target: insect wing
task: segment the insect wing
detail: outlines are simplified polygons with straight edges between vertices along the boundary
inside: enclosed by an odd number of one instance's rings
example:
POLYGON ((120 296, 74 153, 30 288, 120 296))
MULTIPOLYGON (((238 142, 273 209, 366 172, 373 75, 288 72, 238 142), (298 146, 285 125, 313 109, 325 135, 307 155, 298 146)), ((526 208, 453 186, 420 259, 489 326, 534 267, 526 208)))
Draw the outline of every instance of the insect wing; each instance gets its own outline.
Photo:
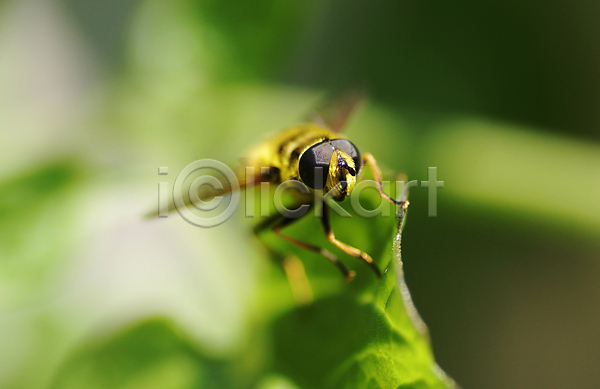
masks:
POLYGON ((312 121, 316 123, 324 126, 335 132, 341 132, 352 113, 360 102, 365 100, 365 94, 363 90, 359 89, 354 89, 343 93, 339 93, 327 96, 320 105, 319 105, 311 116, 312 121))

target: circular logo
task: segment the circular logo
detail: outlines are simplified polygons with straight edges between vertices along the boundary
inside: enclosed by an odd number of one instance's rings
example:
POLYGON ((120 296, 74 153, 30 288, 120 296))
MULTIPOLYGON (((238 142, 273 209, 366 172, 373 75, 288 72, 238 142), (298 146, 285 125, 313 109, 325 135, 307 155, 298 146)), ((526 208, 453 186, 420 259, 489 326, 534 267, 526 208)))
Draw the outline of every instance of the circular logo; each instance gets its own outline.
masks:
POLYGON ((175 181, 173 189, 173 197, 175 206, 181 217, 191 224, 199 227, 206 228, 214 227, 223 223, 231 217, 239 204, 240 199, 239 182, 234 172, 226 165, 220 161, 209 159, 201 159, 188 164, 178 175, 175 181), (188 206, 193 205, 197 210, 207 212, 216 209, 222 202, 225 196, 214 196, 213 200, 208 202, 202 200, 198 194, 199 187, 207 185, 217 192, 223 190, 223 185, 217 178, 211 175, 200 176, 194 180, 188 192, 190 204, 186 204, 183 194, 185 182, 189 176, 200 169, 212 169, 222 174, 226 179, 231 189, 231 199, 225 210, 217 216, 207 218, 203 218, 191 212, 188 206))

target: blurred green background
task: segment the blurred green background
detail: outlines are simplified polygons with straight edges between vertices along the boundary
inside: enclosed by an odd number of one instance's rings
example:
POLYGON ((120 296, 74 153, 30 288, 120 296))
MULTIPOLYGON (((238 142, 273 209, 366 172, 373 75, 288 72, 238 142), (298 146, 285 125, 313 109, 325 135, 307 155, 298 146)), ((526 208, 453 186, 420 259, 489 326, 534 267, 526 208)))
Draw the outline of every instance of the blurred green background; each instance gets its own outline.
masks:
MULTIPOLYGON (((464 388, 595 388, 600 386, 600 133, 600 3, 591 2, 445 2, 391 1, 217 2, 6 0, 0 3, 0 366, 1 388, 77 387, 111 387, 111 382, 84 381, 112 365, 136 372, 136 361, 158 355, 169 363, 130 381, 130 387, 183 387, 198 379, 189 372, 199 355, 213 355, 201 373, 206 383, 230 370, 233 377, 252 371, 261 355, 249 357, 240 351, 269 338, 261 332, 261 304, 269 298, 275 311, 282 296, 271 296, 261 281, 272 270, 241 214, 216 229, 198 230, 176 217, 144 223, 140 216, 155 206, 158 181, 174 181, 177 172, 194 159, 215 158, 233 166, 255 140, 295 123, 328 91, 366 84, 370 97, 348 125, 347 134, 362 150, 371 152, 383 165, 412 179, 427 180, 427 166, 438 166, 438 178, 446 182, 438 197, 438 218, 428 218, 426 189, 413 189, 403 244, 406 277, 417 307, 430 329, 434 353, 440 366, 464 388), (119 361, 111 358, 111 347, 139 353, 119 361), (157 176, 158 166, 169 166, 169 176, 157 176), (118 340, 131 327, 135 336, 118 340), (99 347, 107 337, 116 341, 99 347)), ((295 387, 281 377, 268 377, 259 387, 295 387)))

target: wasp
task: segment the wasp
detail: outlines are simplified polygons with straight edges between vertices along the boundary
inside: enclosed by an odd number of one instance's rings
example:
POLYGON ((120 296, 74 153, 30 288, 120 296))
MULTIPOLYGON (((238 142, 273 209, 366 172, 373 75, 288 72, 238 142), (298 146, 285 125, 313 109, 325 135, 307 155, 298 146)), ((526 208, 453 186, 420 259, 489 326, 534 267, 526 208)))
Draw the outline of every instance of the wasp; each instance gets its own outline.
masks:
MULTIPOLYGON (((355 93, 351 93, 312 116, 311 122, 288 128, 258 144, 249 152, 243 163, 244 167, 260 173, 241 181, 239 188, 226 188, 220 191, 214 191, 211 196, 221 195, 240 188, 245 188, 265 182, 277 185, 289 181, 299 181, 308 188, 309 194, 295 193, 298 206, 306 204, 310 207, 315 206, 317 201, 322 208, 319 218, 327 240, 347 254, 360 259, 370 266, 377 277, 381 279, 381 272, 370 255, 337 239, 331 225, 329 208, 326 201, 330 198, 338 202, 345 200, 351 193, 360 178, 365 166, 370 168, 380 196, 391 203, 406 209, 409 201, 398 201, 383 192, 381 172, 374 157, 369 153, 361 153, 358 149, 341 131, 351 111, 362 97, 355 93), (314 195, 314 191, 321 191, 326 195, 318 197, 314 195)), ((257 235, 268 229, 287 241, 302 248, 316 253, 334 263, 348 281, 356 275, 333 254, 324 248, 297 239, 282 232, 282 230, 301 218, 277 214, 256 225, 254 231, 257 235)))

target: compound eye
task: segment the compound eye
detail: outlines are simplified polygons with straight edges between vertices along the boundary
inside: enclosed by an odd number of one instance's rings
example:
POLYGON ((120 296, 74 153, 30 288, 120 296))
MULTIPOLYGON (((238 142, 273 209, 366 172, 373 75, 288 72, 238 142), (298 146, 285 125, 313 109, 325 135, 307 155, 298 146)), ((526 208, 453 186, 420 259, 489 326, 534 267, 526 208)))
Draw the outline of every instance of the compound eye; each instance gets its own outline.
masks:
POLYGON ((323 141, 312 146, 303 153, 300 158, 298 167, 301 180, 310 188, 319 190, 324 188, 326 183, 329 170, 329 165, 334 149, 332 145, 327 141, 323 141))
POLYGON ((342 151, 349 155, 354 161, 356 168, 356 173, 360 172, 362 165, 362 159, 360 153, 354 144, 349 141, 345 139, 337 139, 329 141, 334 148, 342 151))

